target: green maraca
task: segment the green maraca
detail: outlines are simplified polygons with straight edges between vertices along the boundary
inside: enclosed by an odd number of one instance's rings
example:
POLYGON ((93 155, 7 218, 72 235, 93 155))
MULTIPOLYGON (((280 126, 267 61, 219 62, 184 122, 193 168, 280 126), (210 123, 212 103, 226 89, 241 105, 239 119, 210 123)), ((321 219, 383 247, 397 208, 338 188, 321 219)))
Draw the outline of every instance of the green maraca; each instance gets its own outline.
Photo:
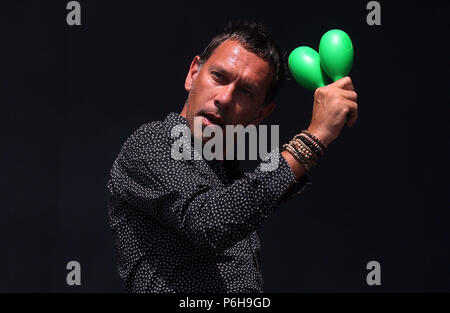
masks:
POLYGON ((291 73, 294 78, 299 84, 308 89, 313 90, 319 87, 322 87, 326 85, 326 75, 321 67, 319 55, 315 50, 309 47, 305 46, 300 46, 293 50, 290 54, 288 60, 288 65, 291 73))
POLYGON ((288 65, 293 77, 299 84, 308 89, 313 90, 326 85, 326 74, 334 81, 344 77, 350 72, 353 62, 354 53, 352 43, 350 38, 343 30, 334 29, 325 33, 320 40, 319 49, 319 53, 310 47, 302 46, 293 50, 289 56, 288 61, 288 65))
POLYGON ((349 36, 344 31, 336 29, 334 29, 325 33, 320 40, 319 49, 320 62, 323 69, 330 78, 334 81, 338 80, 346 76, 350 72, 353 62, 354 52, 352 42, 349 36))
MULTIPOLYGON (((348 34, 341 30, 337 29, 327 31, 321 38, 319 46, 319 53, 321 65, 323 69, 332 80, 336 81, 346 76, 350 71, 353 63, 354 51, 352 42, 348 34)), ((347 115, 346 121, 347 123, 349 118, 347 115)))

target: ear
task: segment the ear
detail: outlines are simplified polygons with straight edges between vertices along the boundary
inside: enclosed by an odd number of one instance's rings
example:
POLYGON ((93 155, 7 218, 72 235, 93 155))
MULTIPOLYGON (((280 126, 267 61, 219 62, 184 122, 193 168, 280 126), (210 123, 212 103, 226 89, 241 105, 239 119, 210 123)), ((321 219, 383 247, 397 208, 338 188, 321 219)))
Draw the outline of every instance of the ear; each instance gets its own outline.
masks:
POLYGON ((266 118, 272 113, 275 107, 275 102, 274 104, 273 102, 266 105, 260 109, 257 117, 250 122, 250 124, 254 124, 256 126, 258 125, 266 118))
POLYGON ((188 92, 191 90, 193 82, 195 79, 197 73, 198 75, 199 69, 199 62, 200 58, 197 54, 197 57, 196 55, 191 63, 190 68, 186 77, 185 82, 185 88, 188 92))

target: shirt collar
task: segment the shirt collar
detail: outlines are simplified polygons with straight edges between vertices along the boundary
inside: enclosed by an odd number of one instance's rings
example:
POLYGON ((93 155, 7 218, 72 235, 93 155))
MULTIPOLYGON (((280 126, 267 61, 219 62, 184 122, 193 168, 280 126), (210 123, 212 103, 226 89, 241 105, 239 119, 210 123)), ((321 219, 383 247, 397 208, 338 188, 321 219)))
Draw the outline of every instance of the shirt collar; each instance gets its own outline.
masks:
POLYGON ((181 124, 182 125, 187 125, 187 119, 182 116, 178 113, 174 112, 170 112, 165 118, 163 122, 165 129, 166 134, 170 139, 171 137, 171 132, 174 127, 181 124))

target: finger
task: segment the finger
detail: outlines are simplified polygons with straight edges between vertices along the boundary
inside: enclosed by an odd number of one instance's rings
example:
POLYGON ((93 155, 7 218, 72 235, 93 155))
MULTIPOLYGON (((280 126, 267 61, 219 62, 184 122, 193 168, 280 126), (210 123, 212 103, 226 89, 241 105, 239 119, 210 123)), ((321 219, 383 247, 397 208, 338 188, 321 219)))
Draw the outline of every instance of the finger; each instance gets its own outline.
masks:
POLYGON ((350 77, 347 76, 340 79, 333 83, 336 87, 352 91, 354 91, 354 89, 352 81, 350 77))
POLYGON ((341 94, 344 98, 352 101, 355 102, 357 101, 357 93, 354 91, 347 90, 345 89, 341 89, 341 94))
POLYGON ((344 112, 345 114, 345 123, 343 124, 347 124, 349 127, 355 122, 354 119, 355 114, 357 118, 357 103, 353 101, 347 100, 341 100, 340 102, 340 106, 344 112))
POLYGON ((350 111, 347 116, 347 125, 348 127, 352 127, 356 122, 356 121, 358 118, 358 112, 357 105, 355 102, 355 105, 351 107, 350 106, 350 111))

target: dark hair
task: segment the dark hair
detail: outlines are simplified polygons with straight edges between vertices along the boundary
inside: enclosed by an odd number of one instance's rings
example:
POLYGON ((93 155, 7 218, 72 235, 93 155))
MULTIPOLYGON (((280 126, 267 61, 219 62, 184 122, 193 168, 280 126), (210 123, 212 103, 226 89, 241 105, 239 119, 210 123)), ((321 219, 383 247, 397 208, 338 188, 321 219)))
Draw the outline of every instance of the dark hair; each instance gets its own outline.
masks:
POLYGON ((286 57, 284 53, 274 41, 263 24, 255 21, 230 21, 223 30, 214 36, 200 57, 200 64, 204 64, 212 54, 215 49, 226 40, 236 40, 247 50, 257 55, 268 62, 273 71, 272 80, 268 91, 265 98, 264 105, 270 103, 274 98, 281 86, 287 74, 286 65, 286 57))

